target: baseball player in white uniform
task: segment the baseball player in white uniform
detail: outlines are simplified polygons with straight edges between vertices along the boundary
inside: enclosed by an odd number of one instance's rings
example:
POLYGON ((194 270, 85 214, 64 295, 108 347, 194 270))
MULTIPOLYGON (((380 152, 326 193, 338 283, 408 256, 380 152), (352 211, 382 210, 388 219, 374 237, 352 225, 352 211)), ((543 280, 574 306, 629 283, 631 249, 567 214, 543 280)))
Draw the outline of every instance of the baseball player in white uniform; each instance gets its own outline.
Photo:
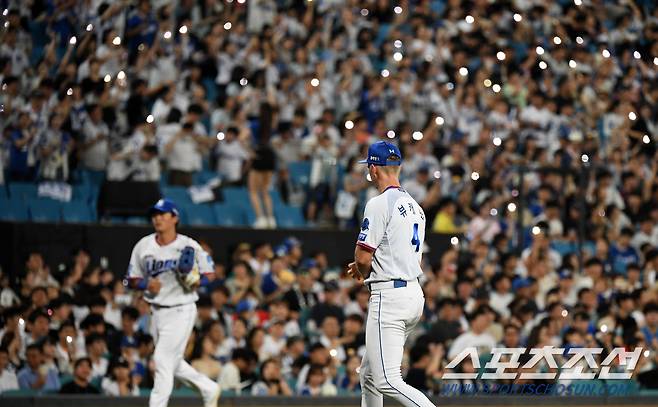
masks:
POLYGON ((404 190, 400 187, 399 176, 402 159, 400 151, 395 145, 385 141, 380 141, 369 146, 367 159, 359 162, 368 164, 368 171, 380 194, 367 202, 363 221, 356 245, 354 262, 350 263, 348 274, 364 282, 371 292, 366 327, 366 352, 363 358, 360 370, 362 394, 362 407, 383 407, 383 394, 396 399, 400 404, 410 407, 429 407, 434 405, 423 393, 405 383, 401 375, 401 363, 406 339, 421 317, 424 305, 424 295, 418 280, 422 272, 420 264, 425 233, 425 215, 419 204, 404 190))
POLYGON ((205 407, 216 407, 221 390, 217 383, 192 368, 183 358, 184 351, 196 319, 197 288, 209 282, 214 274, 213 261, 194 239, 176 232, 179 215, 176 205, 168 199, 161 199, 151 208, 150 213, 155 232, 141 239, 133 249, 128 270, 128 278, 133 288, 144 290, 144 299, 151 304, 155 347, 154 355, 155 369, 154 386, 149 399, 149 407, 166 407, 173 387, 175 377, 198 388, 203 398, 205 407))

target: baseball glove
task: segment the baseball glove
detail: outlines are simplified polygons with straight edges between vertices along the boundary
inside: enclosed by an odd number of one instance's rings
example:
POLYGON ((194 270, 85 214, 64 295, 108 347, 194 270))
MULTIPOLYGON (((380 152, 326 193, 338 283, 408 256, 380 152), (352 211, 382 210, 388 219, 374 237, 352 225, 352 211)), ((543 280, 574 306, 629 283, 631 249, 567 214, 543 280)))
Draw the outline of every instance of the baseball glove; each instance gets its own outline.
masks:
POLYGON ((190 292, 195 290, 200 280, 200 274, 199 272, 194 248, 190 246, 186 246, 181 253, 178 264, 178 268, 176 271, 176 275, 179 282, 186 292, 190 292))

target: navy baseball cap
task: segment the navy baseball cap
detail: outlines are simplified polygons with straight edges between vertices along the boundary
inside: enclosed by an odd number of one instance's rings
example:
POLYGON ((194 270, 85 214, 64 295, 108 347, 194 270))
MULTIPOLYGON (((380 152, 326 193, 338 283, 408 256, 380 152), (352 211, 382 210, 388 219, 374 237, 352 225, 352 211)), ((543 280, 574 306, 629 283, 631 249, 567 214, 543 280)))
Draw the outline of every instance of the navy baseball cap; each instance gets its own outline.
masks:
POLYGON ((163 199, 158 200, 154 206, 150 208, 149 213, 151 216, 156 213, 171 213, 176 216, 179 217, 179 212, 175 204, 172 200, 165 198, 161 198, 163 199))
POLYGON ((367 159, 358 161, 361 164, 371 164, 381 166, 400 166, 402 161, 402 156, 399 148, 395 145, 386 141, 379 141, 369 146, 367 159), (392 154, 400 158, 396 160, 388 160, 392 154))

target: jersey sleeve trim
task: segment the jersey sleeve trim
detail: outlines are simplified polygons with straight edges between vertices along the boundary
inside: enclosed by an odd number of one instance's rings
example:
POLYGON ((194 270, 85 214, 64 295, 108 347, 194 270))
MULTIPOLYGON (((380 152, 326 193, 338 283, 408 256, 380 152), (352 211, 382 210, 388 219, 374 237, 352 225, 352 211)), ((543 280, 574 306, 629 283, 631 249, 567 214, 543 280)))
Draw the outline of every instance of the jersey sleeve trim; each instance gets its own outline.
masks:
POLYGON ((364 249, 372 253, 374 253, 376 250, 377 249, 370 246, 365 243, 361 242, 357 242, 356 245, 363 248, 364 249))

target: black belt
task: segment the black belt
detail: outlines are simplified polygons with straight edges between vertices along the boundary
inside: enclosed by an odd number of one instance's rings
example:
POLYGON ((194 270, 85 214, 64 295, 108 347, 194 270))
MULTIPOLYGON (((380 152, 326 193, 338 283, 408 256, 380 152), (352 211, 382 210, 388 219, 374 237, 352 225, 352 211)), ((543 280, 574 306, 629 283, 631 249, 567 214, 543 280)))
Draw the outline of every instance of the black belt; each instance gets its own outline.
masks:
POLYGON ((150 305, 156 309, 165 309, 178 307, 186 304, 168 305, 162 305, 151 303, 150 305))
MULTIPOLYGON (((372 286, 373 284, 384 283, 388 283, 393 282, 393 287, 391 288, 402 288, 407 287, 408 283, 410 282, 414 282, 414 280, 408 281, 400 279, 392 279, 394 280, 380 281, 372 282, 367 284, 367 286, 368 290, 372 292, 372 286)), ((419 277, 415 280, 420 284, 420 277, 419 277)))
MULTIPOLYGON (((388 280, 393 282, 393 288, 402 288, 407 286, 407 281, 399 279, 396 279, 392 280, 388 280)), ((372 284, 380 283, 385 283, 389 281, 379 281, 377 282, 368 283, 368 288, 371 292, 372 290, 371 288, 372 284)))

